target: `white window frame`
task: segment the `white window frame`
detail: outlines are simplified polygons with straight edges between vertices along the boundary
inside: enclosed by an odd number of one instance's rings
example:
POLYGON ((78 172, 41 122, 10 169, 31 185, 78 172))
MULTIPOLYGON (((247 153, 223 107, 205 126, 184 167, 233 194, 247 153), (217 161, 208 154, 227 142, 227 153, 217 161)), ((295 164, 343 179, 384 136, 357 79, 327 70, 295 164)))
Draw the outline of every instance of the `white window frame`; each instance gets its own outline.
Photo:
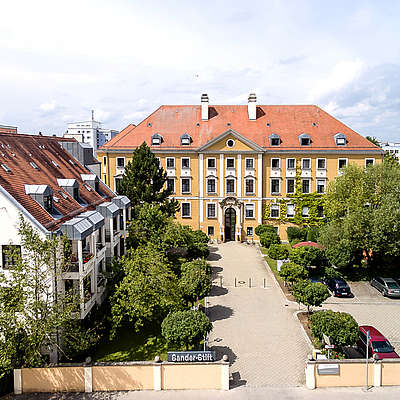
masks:
POLYGON ((343 168, 348 166, 348 158, 338 158, 338 171, 339 171, 343 168), (339 168, 340 161, 342 161, 345 160, 346 162, 345 166, 341 168, 339 168))
POLYGON ((189 202, 185 201, 187 202, 182 202, 181 205, 181 217, 184 218, 191 218, 191 202, 189 202), (185 215, 185 217, 182 212, 183 210, 183 206, 184 204, 188 204, 189 206, 189 215, 185 215))
POLYGON ((271 195, 279 195, 281 192, 281 180, 278 178, 271 178, 270 183, 270 191, 271 195), (273 180, 277 180, 278 182, 278 192, 273 192, 272 189, 272 182, 273 180))
POLYGON ((245 188, 245 194, 248 195, 254 195, 255 193, 255 178, 251 177, 247 177, 246 179, 245 177, 245 185, 244 190, 245 188), (248 180, 253 182, 253 191, 251 192, 247 192, 247 182, 248 180))
POLYGON ((255 204, 253 203, 245 203, 245 219, 255 219, 255 204), (247 216, 247 210, 252 211, 252 216, 247 216))
POLYGON ((181 160, 181 169, 190 169, 190 157, 182 157, 181 160), (189 160, 188 167, 184 167, 183 164, 183 160, 188 160, 188 162, 189 160))
POLYGON ((279 158, 271 158, 271 169, 275 170, 279 170, 281 167, 281 159, 279 158), (278 167, 273 167, 273 162, 274 160, 278 160, 278 167))
POLYGON ((316 181, 316 185, 317 193, 324 194, 326 193, 326 180, 324 179, 317 179, 316 181), (322 192, 318 192, 318 190, 319 182, 323 182, 323 190, 322 192))
POLYGON ((296 168, 296 159, 294 158, 287 158, 286 161, 286 169, 289 170, 295 170, 296 168), (294 160, 294 167, 289 167, 289 160, 294 160))
POLYGON ((125 168, 126 164, 126 160, 125 157, 116 157, 116 168, 125 168), (118 160, 123 160, 123 166, 119 166, 118 164, 118 160))
POLYGON ((311 193, 311 179, 309 178, 302 178, 301 185, 302 185, 301 188, 303 194, 307 194, 311 193), (309 185, 308 186, 309 189, 308 192, 304 192, 303 189, 303 183, 304 181, 308 181, 309 185))
POLYGON ((316 166, 318 170, 325 170, 328 168, 326 167, 327 163, 326 158, 317 158, 316 162, 316 166), (318 165, 320 160, 324 160, 324 165, 326 165, 322 168, 318 166, 320 165, 318 165))
POLYGON ((166 169, 175 169, 176 166, 175 157, 166 157, 166 162, 165 160, 166 164, 164 165, 166 165, 166 169), (168 160, 173 160, 173 164, 172 168, 171 166, 168 166, 168 160))
POLYGON ((226 169, 232 170, 235 169, 236 164, 235 159, 234 157, 227 157, 226 160, 226 169), (233 160, 233 167, 228 167, 228 160, 233 160))
POLYGON ((216 162, 216 158, 214 157, 209 157, 206 159, 207 161, 206 160, 207 164, 207 168, 210 169, 216 169, 217 164, 216 162), (214 167, 210 167, 209 164, 209 160, 214 160, 214 167))
POLYGON ((225 192, 228 194, 232 194, 236 193, 236 184, 237 184, 235 179, 232 177, 226 177, 225 182, 225 192), (233 192, 228 192, 227 187, 228 189, 228 183, 227 185, 228 180, 232 180, 234 183, 234 188, 233 192))
POLYGON ((176 192, 176 185, 175 178, 167 177, 167 183, 166 181, 167 187, 168 189, 168 180, 172 180, 174 182, 173 185, 173 189, 172 194, 175 194, 176 192))
POLYGON ((276 204, 272 204, 270 207, 270 218, 280 218, 280 205, 276 204), (272 216, 272 210, 278 210, 278 216, 272 216))
POLYGON ((154 145, 161 145, 161 138, 159 137, 152 137, 151 140, 151 144, 154 145))
POLYGON ((372 165, 376 164, 375 163, 375 159, 373 158, 366 158, 365 161, 365 167, 367 167, 367 161, 372 161, 372 165))
POLYGON ((293 214, 291 215, 288 214, 288 212, 286 212, 286 217, 289 218, 293 218, 295 215, 295 204, 292 204, 290 203, 286 205, 286 209, 287 211, 289 206, 292 207, 293 207, 293 214))
POLYGON ((312 159, 310 158, 302 158, 301 161, 301 169, 304 170, 311 170, 312 168, 312 159), (309 166, 308 168, 304 168, 304 164, 303 166, 304 161, 305 161, 308 160, 309 162, 309 166))
POLYGON ((211 202, 207 202, 209 203, 206 203, 206 211, 207 219, 216 219, 217 217, 217 210, 216 203, 211 202), (214 210, 214 216, 210 216, 209 211, 209 206, 213 206, 214 210))
POLYGON ((346 138, 344 137, 338 137, 340 138, 336 138, 335 141, 337 146, 345 146, 346 144, 346 138), (340 143, 338 142, 341 141, 340 143))
POLYGON ((245 158, 245 169, 248 170, 252 170, 256 169, 254 167, 254 160, 255 162, 254 158, 245 158), (252 161, 252 166, 250 167, 247 166, 247 161, 250 160, 252 161))
POLYGON ((184 194, 190 194, 191 192, 191 179, 189 178, 181 178, 181 193, 184 194), (189 182, 189 191, 185 191, 184 193, 183 188, 183 182, 184 180, 188 180, 189 182))
POLYGON ((207 194, 216 194, 217 192, 217 179, 214 177, 208 177, 210 178, 206 178, 206 190, 207 194), (215 190, 212 192, 208 191, 208 181, 210 180, 214 180, 215 184, 214 187, 215 185, 215 190))
POLYGON ((308 218, 309 216, 309 214, 310 210, 308 206, 303 206, 302 209, 301 214, 303 218, 308 218), (307 210, 307 214, 305 215, 304 211, 305 209, 307 210))

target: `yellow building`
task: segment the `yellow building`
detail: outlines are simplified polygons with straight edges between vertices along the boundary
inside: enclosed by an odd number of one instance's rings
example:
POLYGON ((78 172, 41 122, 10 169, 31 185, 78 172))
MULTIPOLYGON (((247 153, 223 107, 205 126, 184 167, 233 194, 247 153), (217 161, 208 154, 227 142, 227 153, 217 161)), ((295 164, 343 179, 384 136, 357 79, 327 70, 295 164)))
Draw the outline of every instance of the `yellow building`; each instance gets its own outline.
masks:
POLYGON ((322 198, 328 183, 340 173, 341 168, 352 163, 363 166, 381 161, 382 150, 315 105, 287 106, 271 106, 257 105, 256 96, 251 93, 247 105, 209 105, 208 96, 202 95, 200 105, 176 106, 162 106, 136 126, 130 125, 114 138, 98 150, 97 155, 102 167, 102 180, 115 191, 118 179, 122 178, 126 164, 130 159, 135 148, 146 142, 157 157, 168 176, 167 185, 172 189, 173 195, 180 203, 180 211, 176 214, 177 221, 202 230, 214 239, 229 240, 241 240, 258 239, 253 229, 266 220, 276 226, 282 240, 287 240, 286 227, 296 223, 311 223, 324 218, 322 198))

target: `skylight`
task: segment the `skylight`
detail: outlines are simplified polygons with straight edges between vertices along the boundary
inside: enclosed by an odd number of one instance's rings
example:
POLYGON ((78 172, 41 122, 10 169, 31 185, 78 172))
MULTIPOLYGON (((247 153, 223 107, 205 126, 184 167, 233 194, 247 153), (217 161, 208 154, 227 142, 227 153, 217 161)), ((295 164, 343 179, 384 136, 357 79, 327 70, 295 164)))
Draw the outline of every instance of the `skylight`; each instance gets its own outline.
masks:
POLYGON ((58 190, 58 192, 64 199, 68 199, 68 197, 65 193, 60 190, 58 190))
POLYGON ((74 161, 70 159, 69 158, 69 162, 71 165, 75 165, 74 161))
POLYGON ((52 160, 52 164, 57 167, 59 167, 58 163, 56 161, 52 160))
POLYGON ((32 161, 31 160, 30 164, 34 169, 38 169, 38 167, 36 163, 32 161))
POLYGON ((5 164, 1 164, 1 166, 6 172, 10 173, 11 171, 11 169, 5 164))

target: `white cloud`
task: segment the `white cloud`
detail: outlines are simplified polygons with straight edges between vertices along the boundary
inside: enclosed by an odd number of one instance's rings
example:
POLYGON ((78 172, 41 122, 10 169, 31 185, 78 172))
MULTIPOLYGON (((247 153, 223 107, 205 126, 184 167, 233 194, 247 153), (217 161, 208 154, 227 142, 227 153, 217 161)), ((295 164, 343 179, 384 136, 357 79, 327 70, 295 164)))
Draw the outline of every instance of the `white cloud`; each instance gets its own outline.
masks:
POLYGON ((56 106, 55 102, 51 102, 47 103, 44 103, 39 106, 39 107, 42 111, 47 112, 54 111, 56 107, 56 106))

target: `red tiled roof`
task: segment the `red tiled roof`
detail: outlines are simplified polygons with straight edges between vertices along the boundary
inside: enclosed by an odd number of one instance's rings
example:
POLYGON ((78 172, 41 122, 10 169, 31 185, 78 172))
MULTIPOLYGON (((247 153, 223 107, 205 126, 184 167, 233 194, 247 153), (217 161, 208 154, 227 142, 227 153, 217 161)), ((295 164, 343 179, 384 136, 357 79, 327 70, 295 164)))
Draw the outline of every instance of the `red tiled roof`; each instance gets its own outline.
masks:
POLYGON ((193 149, 199 148, 226 131, 232 129, 263 148, 273 150, 324 150, 328 149, 343 150, 379 150, 379 148, 363 137, 315 105, 257 105, 257 118, 254 122, 248 119, 248 105, 209 105, 209 121, 201 121, 201 106, 193 105, 181 106, 165 105, 160 107, 142 122, 134 128, 129 125, 118 135, 104 145, 101 149, 121 149, 134 148, 141 145, 144 141, 150 146, 152 134, 159 133, 163 138, 163 143, 153 148, 168 149, 183 148, 180 144, 180 136, 186 132, 192 137, 192 145, 183 147, 193 149), (338 133, 345 133, 347 140, 347 146, 338 148, 333 137, 338 133), (298 136, 304 132, 311 136, 311 146, 300 146, 298 136), (281 145, 271 147, 268 137, 273 133, 279 134, 281 141, 281 145))
POLYGON ((41 224, 48 230, 56 230, 61 223, 87 210, 94 209, 96 205, 111 199, 115 195, 100 181, 98 185, 103 196, 93 190, 89 191, 82 180, 81 174, 93 174, 61 147, 59 141, 72 141, 57 137, 11 134, 1 134, 0 139, 0 164, 5 164, 12 172, 7 172, 0 166, 0 185, 41 224), (53 190, 53 194, 60 200, 53 205, 64 217, 55 219, 42 207, 25 192, 25 184, 34 185, 49 185, 53 190), (58 186, 57 179, 76 179, 79 185, 80 198, 88 205, 83 206, 68 195, 66 199, 57 191, 61 190, 64 194, 68 194, 58 186), (35 170, 29 163, 33 161, 39 168, 35 170), (56 162, 58 166, 54 165, 52 161, 56 162), (69 160, 73 161, 73 166, 69 160))

